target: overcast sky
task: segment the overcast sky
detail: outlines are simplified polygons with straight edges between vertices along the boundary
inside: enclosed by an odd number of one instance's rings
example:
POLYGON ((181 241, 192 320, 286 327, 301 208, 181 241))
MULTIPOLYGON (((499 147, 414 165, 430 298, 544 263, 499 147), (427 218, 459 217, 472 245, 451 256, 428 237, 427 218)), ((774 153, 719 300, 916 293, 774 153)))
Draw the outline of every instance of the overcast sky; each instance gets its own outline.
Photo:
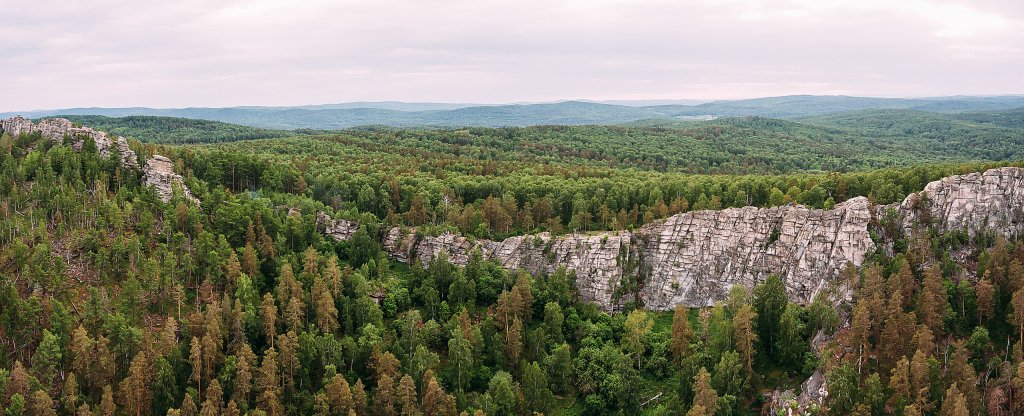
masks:
POLYGON ((922 96, 1024 93, 1024 1, 1018 0, 513 0, 222 1, 210 0, 16 0, 4 4, 0 26, 0 111, 92 106, 143 106, 156 107, 311 104, 382 100, 491 103, 585 99, 726 99, 795 94, 834 94, 876 96, 922 96))

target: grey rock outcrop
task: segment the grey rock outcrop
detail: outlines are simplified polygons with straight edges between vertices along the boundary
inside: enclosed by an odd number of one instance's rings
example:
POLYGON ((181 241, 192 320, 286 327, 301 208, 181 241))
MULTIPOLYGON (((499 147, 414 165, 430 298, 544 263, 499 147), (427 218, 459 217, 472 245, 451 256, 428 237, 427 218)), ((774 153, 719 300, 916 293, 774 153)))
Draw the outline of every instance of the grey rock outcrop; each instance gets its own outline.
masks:
POLYGON ((323 212, 318 212, 316 218, 316 223, 319 230, 338 241, 347 240, 351 238, 354 233, 358 230, 358 223, 352 221, 342 220, 335 220, 323 212))
POLYGON ((971 233, 981 230, 991 230, 1012 238, 1021 235, 1024 230, 1024 169, 1013 167, 990 169, 983 173, 973 173, 948 177, 929 183, 922 192, 909 195, 904 201, 895 207, 905 218, 904 228, 909 229, 917 222, 932 222, 946 230, 966 230, 971 233))
POLYGON ((76 150, 81 151, 85 138, 91 138, 95 143, 100 155, 105 157, 109 156, 115 146, 118 151, 123 165, 138 170, 137 154, 129 147, 126 138, 119 136, 112 139, 105 133, 88 127, 76 127, 71 121, 61 118, 44 119, 35 124, 31 120, 18 116, 7 119, 0 120, 0 129, 13 136, 23 134, 38 133, 56 143, 63 143, 65 136, 77 140, 72 144, 76 150))
MULTIPOLYGON (((77 151, 82 151, 86 138, 92 138, 101 156, 109 156, 115 147, 118 151, 123 166, 135 170, 139 170, 138 156, 129 146, 127 140, 120 136, 112 139, 104 132, 87 127, 77 127, 71 121, 61 118, 44 119, 36 123, 20 116, 0 120, 0 130, 13 136, 36 133, 57 143, 63 143, 65 137, 77 139, 72 146, 77 151)), ((179 186, 187 199, 199 206, 199 201, 193 196, 181 177, 174 172, 172 162, 164 156, 155 155, 147 160, 143 172, 146 184, 153 187, 164 202, 168 202, 172 198, 174 186, 179 186)))
MULTIPOLYGON (((383 234, 382 248, 398 261, 427 264, 443 252, 452 263, 464 266, 473 250, 479 249, 484 258, 495 260, 507 269, 523 269, 532 273, 549 273, 563 266, 576 273, 581 299, 598 303, 605 310, 615 310, 625 302, 616 292, 625 278, 637 282, 637 297, 648 309, 665 310, 680 304, 693 307, 705 306, 725 298, 733 285, 751 288, 774 273, 782 277, 790 300, 805 303, 831 284, 846 295, 848 287, 838 279, 848 263, 858 267, 875 247, 869 232, 873 216, 889 207, 872 207, 865 197, 856 197, 825 211, 796 205, 765 208, 750 207, 684 213, 645 226, 632 232, 608 232, 551 237, 548 233, 513 237, 500 241, 478 240, 452 233, 423 237, 413 229, 391 228, 383 234)), ((966 229, 972 232, 985 228, 1009 235, 1019 234, 1024 224, 1021 211, 1024 206, 1024 169, 1002 168, 980 173, 949 177, 929 184, 923 192, 909 195, 903 202, 890 206, 902 214, 906 227, 911 227, 923 212, 915 201, 927 195, 930 221, 948 229, 966 229)), ((328 233, 338 240, 349 238, 350 233, 328 233)))
POLYGON ((160 155, 155 155, 147 161, 144 171, 146 185, 154 188, 162 201, 169 202, 174 194, 174 187, 180 187, 185 198, 197 206, 201 203, 191 193, 189 189, 184 183, 182 177, 174 172, 173 162, 169 159, 160 155))

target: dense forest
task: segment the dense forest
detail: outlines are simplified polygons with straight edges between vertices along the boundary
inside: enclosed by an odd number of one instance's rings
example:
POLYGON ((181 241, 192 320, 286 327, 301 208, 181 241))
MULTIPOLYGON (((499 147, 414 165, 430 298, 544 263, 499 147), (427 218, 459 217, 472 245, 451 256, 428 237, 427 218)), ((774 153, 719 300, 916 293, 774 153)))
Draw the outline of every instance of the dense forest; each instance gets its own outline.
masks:
POLYGON ((149 116, 131 116, 116 118, 91 115, 66 115, 61 117, 79 124, 117 135, 144 139, 149 142, 164 143, 214 143, 226 141, 245 140, 286 137, 296 135, 295 131, 269 130, 208 120, 149 116))
MULTIPOLYGON (((808 155, 780 157, 822 137, 776 131, 795 128, 772 119, 742 119, 684 129, 607 127, 429 130, 362 129, 281 139, 180 146, 131 142, 140 159, 156 153, 172 157, 201 206, 178 195, 166 204, 113 154, 104 158, 87 142, 81 152, 34 135, 0 137, 0 412, 10 415, 284 415, 629 414, 758 415, 768 405, 765 392, 793 388, 817 370, 828 378, 830 394, 815 414, 1012 415, 1024 408, 1024 245, 987 234, 941 233, 926 224, 909 236, 899 227, 880 227, 880 249, 860 268, 848 267, 843 278, 858 288, 850 304, 828 291, 807 306, 787 302, 782 280, 774 276, 751 290, 736 286, 727 301, 710 308, 658 312, 636 309, 610 314, 577 299, 574 275, 563 270, 537 276, 506 270, 474 254, 464 268, 440 258, 430 264, 400 264, 385 257, 378 244, 381 227, 394 224, 457 229, 473 236, 494 238, 543 230, 558 232, 631 228, 680 212, 748 205, 767 206, 798 203, 825 208, 861 194, 878 203, 892 203, 939 177, 1010 164, 965 143, 953 144, 913 167, 852 138, 849 151, 822 165, 792 165, 808 155), (314 217, 318 211, 361 220, 362 227, 349 241, 335 242, 318 233, 314 217), (676 139, 727 147, 729 135, 763 160, 733 152, 721 162, 676 139)), ((162 126, 134 119, 136 135, 162 126)), ((928 147, 927 138, 903 151, 928 147)), ((1019 149, 995 142, 990 149, 1019 149)))

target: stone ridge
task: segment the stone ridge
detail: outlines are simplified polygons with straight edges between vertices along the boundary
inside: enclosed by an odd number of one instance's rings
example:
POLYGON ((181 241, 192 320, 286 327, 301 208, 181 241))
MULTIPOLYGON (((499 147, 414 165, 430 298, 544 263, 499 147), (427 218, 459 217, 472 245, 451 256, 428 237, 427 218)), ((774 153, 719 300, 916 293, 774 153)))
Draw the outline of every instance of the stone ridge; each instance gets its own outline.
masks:
MULTIPOLYGON (((0 120, 0 130, 13 136, 23 134, 38 133, 56 143, 63 143, 65 137, 78 139, 72 146, 77 151, 81 151, 86 137, 93 139, 101 156, 109 156, 112 147, 116 145, 123 165, 134 170, 139 170, 138 158, 135 152, 129 147, 126 139, 120 136, 112 140, 106 133, 87 127, 75 127, 71 121, 61 118, 55 118, 45 119, 35 123, 28 119, 20 116, 0 120)), ((191 193, 180 176, 173 172, 173 164, 167 157, 155 155, 146 161, 143 171, 147 185, 154 187, 161 200, 168 203, 173 195, 174 186, 180 186, 186 198, 194 204, 199 205, 199 201, 191 193)))
POLYGON ((1009 238, 1018 237, 1024 230, 1024 169, 1013 167, 1004 167, 989 170, 983 173, 973 173, 948 177, 929 183, 921 193, 911 194, 901 203, 893 206, 905 217, 905 228, 909 229, 914 223, 926 220, 940 220, 937 224, 946 230, 966 230, 971 233, 981 230, 990 230, 1000 233, 1009 238))
MULTIPOLYGON (((419 261, 426 265, 442 253, 454 264, 465 265, 473 250, 480 249, 484 258, 496 260, 507 269, 522 269, 534 274, 553 272, 561 266, 576 273, 581 300, 594 302, 608 310, 616 309, 629 299, 619 299, 615 292, 625 277, 642 281, 639 299, 648 309, 666 310, 678 305, 704 306, 724 298, 733 285, 753 286, 773 272, 783 276, 790 296, 796 301, 807 302, 848 263, 859 265, 874 246, 867 231, 871 213, 867 199, 862 197, 841 203, 831 210, 814 210, 799 205, 760 209, 751 207, 680 214, 631 232, 624 231, 566 235, 554 237, 547 233, 512 237, 499 241, 471 238, 447 232, 436 236, 418 236, 415 229, 390 228, 385 234, 381 246, 392 258, 405 262, 419 261)), ((355 224, 347 221, 334 221, 325 215, 317 215, 322 230, 337 240, 346 240, 354 232, 355 224)))
POLYGON ((92 138, 96 145, 100 155, 105 157, 109 156, 112 147, 116 146, 120 154, 122 164, 138 170, 137 154, 129 147, 126 139, 121 136, 111 139, 106 133, 87 127, 75 127, 71 121, 61 118, 55 118, 45 119, 35 123, 28 119, 18 116, 12 118, 0 120, 0 129, 15 137, 21 134, 38 133, 56 143, 61 144, 66 136, 76 140, 73 146, 79 152, 83 146, 85 137, 92 138))
MULTIPOLYGON (((615 310, 631 299, 619 299, 615 292, 625 277, 639 281, 638 299, 648 309, 666 310, 680 304, 692 307, 706 306, 725 298, 734 284, 751 288, 773 273, 782 277, 790 300, 806 304, 831 283, 845 296, 847 285, 837 280, 846 264, 860 265, 875 246, 869 231, 874 215, 892 207, 902 214, 907 229, 923 218, 919 201, 927 194, 929 219, 943 229, 990 230, 1012 237, 1019 234, 1024 226, 1024 168, 999 168, 980 173, 949 177, 930 183, 922 192, 911 194, 901 203, 874 208, 865 197, 852 198, 827 211, 796 205, 761 208, 749 207, 679 214, 632 231, 564 235, 553 237, 546 233, 513 237, 500 241, 473 239, 452 233, 420 237, 414 229, 391 228, 384 233, 381 247, 395 260, 427 264, 443 252, 454 264, 465 265, 472 251, 479 248, 484 258, 495 260, 507 269, 523 269, 533 274, 550 273, 563 266, 577 274, 577 287, 583 300, 595 302, 605 310, 615 310)), ((354 222, 332 220, 324 214, 317 219, 323 230, 339 241, 349 238, 357 226, 354 222)))

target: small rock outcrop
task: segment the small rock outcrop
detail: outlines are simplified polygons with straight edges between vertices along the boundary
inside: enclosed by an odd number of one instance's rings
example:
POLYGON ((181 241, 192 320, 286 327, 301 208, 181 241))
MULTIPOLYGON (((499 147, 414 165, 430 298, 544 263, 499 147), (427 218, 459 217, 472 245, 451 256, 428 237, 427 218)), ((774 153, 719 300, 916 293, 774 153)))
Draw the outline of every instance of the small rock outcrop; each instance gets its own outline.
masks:
MULTIPOLYGON (((118 151, 123 166, 139 171, 138 155, 129 147, 127 140, 121 136, 111 139, 106 133, 87 127, 76 127, 70 120, 59 118, 41 119, 37 124, 19 115, 11 118, 0 120, 0 130, 13 136, 24 134, 38 133, 54 142, 63 143, 65 137, 77 139, 72 145, 76 151, 82 151, 86 138, 92 139, 101 156, 109 156, 115 147, 118 151)), ((180 186, 186 198, 198 206, 198 201, 183 182, 181 176, 174 173, 172 161, 163 156, 155 155, 147 160, 143 169, 146 184, 153 187, 164 202, 168 202, 172 198, 174 185, 180 186)))
POLYGON ((200 205, 199 200, 192 195, 189 189, 184 183, 182 177, 174 172, 173 162, 169 159, 160 155, 155 155, 147 161, 144 169, 145 181, 146 185, 154 188, 162 201, 169 202, 173 195, 175 186, 180 187, 185 198, 197 206, 200 205))
POLYGON ((316 218, 316 223, 319 230, 336 240, 341 241, 350 239, 354 233, 358 230, 358 223, 352 221, 342 220, 335 220, 323 212, 318 212, 316 218))

